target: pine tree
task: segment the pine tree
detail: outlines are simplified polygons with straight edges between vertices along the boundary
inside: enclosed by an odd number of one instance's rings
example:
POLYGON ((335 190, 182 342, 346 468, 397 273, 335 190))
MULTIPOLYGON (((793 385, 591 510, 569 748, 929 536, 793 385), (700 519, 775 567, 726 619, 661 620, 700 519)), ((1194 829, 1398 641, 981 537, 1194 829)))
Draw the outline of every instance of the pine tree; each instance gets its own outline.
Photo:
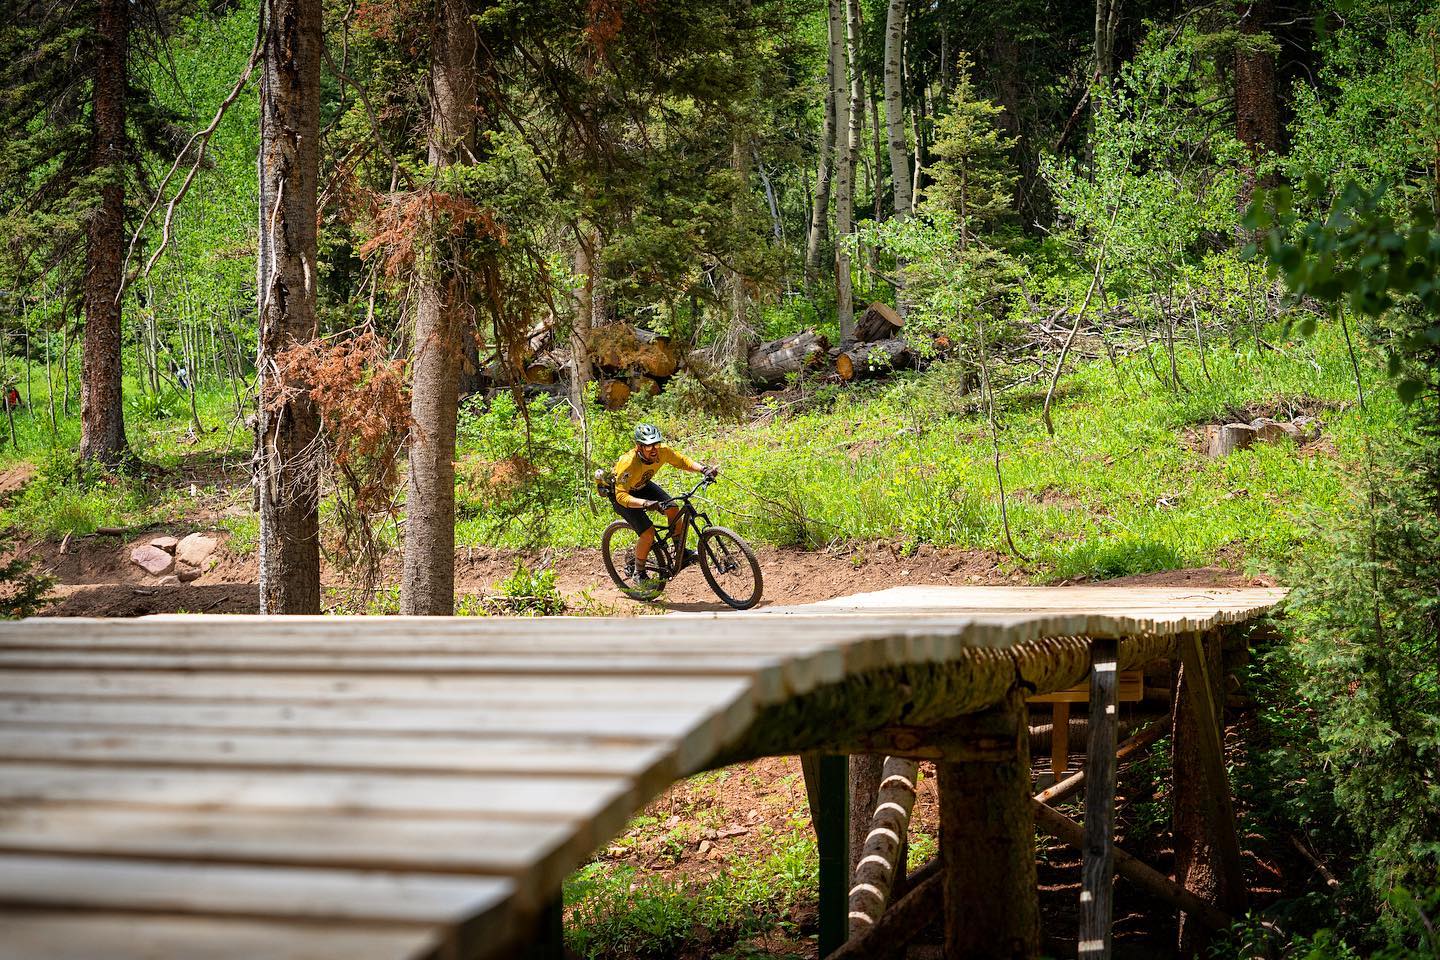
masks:
POLYGON ((958 56, 949 111, 939 119, 932 151, 936 158, 929 170, 934 182, 924 190, 923 205, 931 213, 945 212, 954 216, 962 248, 967 248, 978 236, 989 234, 1012 218, 1014 189, 1017 178, 1012 159, 1014 140, 1003 135, 1000 125, 1001 106, 975 95, 970 57, 963 52, 958 56))

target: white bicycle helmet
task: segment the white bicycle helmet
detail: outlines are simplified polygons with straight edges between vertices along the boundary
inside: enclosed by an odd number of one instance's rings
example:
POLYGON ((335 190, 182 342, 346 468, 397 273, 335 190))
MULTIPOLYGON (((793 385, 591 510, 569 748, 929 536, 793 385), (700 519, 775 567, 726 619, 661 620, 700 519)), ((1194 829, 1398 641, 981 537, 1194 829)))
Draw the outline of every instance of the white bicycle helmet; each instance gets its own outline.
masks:
POLYGON ((637 445, 659 444, 663 442, 663 436, 658 428, 650 424, 643 423, 636 426, 634 432, 634 438, 637 445))

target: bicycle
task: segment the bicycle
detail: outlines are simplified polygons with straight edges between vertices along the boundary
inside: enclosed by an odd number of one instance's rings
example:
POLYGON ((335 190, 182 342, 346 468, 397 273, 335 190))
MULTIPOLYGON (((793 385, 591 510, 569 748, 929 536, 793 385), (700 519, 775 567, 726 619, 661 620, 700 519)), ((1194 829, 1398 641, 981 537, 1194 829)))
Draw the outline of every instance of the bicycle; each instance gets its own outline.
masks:
POLYGON ((738 534, 728 528, 712 525, 708 515, 695 507, 693 499, 714 480, 705 477, 687 492, 672 497, 661 506, 680 504, 680 513, 676 523, 684 522, 685 539, 676 546, 674 524, 658 530, 642 571, 634 568, 634 547, 639 535, 622 519, 609 524, 602 535, 601 552, 606 570, 619 589, 633 599, 648 601, 658 597, 667 582, 681 572, 685 550, 692 530, 698 534, 697 551, 701 570, 708 584, 721 600, 735 609, 747 609, 759 602, 763 587, 761 570, 753 550, 738 534), (647 581, 658 582, 658 586, 644 586, 647 581))

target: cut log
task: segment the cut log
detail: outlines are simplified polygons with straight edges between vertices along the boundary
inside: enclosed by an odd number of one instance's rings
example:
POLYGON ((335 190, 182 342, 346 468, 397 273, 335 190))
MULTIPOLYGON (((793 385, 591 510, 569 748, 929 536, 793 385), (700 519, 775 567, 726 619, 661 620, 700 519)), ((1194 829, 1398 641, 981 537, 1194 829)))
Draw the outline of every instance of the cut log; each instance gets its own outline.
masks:
POLYGON ((1208 456, 1214 458, 1226 457, 1235 451, 1249 448, 1254 442, 1256 437, 1256 430, 1248 424, 1233 423, 1233 424, 1207 426, 1205 432, 1208 456))
POLYGON ((681 348, 668 338, 640 328, 621 323, 595 328, 590 335, 590 347, 593 362, 613 371, 632 370, 642 371, 652 377, 669 377, 678 370, 681 359, 681 348))
POLYGON ((809 329, 779 339, 762 343, 750 349, 748 356, 749 375, 756 383, 771 386, 780 384, 790 375, 799 373, 807 368, 823 364, 827 356, 827 340, 809 329))
POLYGON ((1255 440, 1262 443, 1273 444, 1288 438, 1298 443, 1302 442, 1302 428, 1293 423, 1276 421, 1263 418, 1254 421, 1249 425, 1255 430, 1255 440))
POLYGON ((636 395, 655 396, 661 392, 662 386, 655 378, 638 375, 630 378, 627 382, 632 396, 636 395))
POLYGON ((842 349, 835 361, 835 370, 844 381, 884 375, 895 370, 911 368, 916 358, 903 338, 893 338, 873 342, 854 344, 842 349))
POLYGON ((525 382, 532 384, 555 384, 559 378, 559 369, 554 365, 542 360, 527 365, 524 372, 525 382))
POLYGON ((605 409, 614 410, 623 407, 629 400, 631 393, 629 385, 624 380, 605 380, 600 384, 599 397, 605 409))
POLYGON ((868 342, 891 339, 899 336, 904 321, 893 308, 881 302, 873 302, 864 312, 857 321, 855 327, 855 339, 860 342, 868 342))

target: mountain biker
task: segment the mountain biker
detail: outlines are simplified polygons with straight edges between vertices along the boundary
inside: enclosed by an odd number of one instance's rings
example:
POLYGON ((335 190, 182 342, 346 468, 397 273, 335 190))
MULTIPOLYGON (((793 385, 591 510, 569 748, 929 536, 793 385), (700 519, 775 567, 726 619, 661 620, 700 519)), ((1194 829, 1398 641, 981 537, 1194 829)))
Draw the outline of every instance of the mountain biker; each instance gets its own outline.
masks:
MULTIPOLYGON (((683 470, 701 473, 712 480, 718 475, 718 467, 703 465, 663 445, 663 437, 659 429, 650 424, 643 423, 636 426, 634 433, 635 447, 621 456, 614 468, 615 509, 639 536, 634 549, 633 569, 627 569, 627 576, 634 577, 643 570, 655 537, 655 529, 647 510, 662 509, 673 527, 676 523, 675 543, 685 543, 684 521, 679 518, 679 507, 670 503, 671 497, 652 479, 664 465, 671 465, 683 470)), ((687 548, 679 569, 698 558, 696 552, 687 548)))

